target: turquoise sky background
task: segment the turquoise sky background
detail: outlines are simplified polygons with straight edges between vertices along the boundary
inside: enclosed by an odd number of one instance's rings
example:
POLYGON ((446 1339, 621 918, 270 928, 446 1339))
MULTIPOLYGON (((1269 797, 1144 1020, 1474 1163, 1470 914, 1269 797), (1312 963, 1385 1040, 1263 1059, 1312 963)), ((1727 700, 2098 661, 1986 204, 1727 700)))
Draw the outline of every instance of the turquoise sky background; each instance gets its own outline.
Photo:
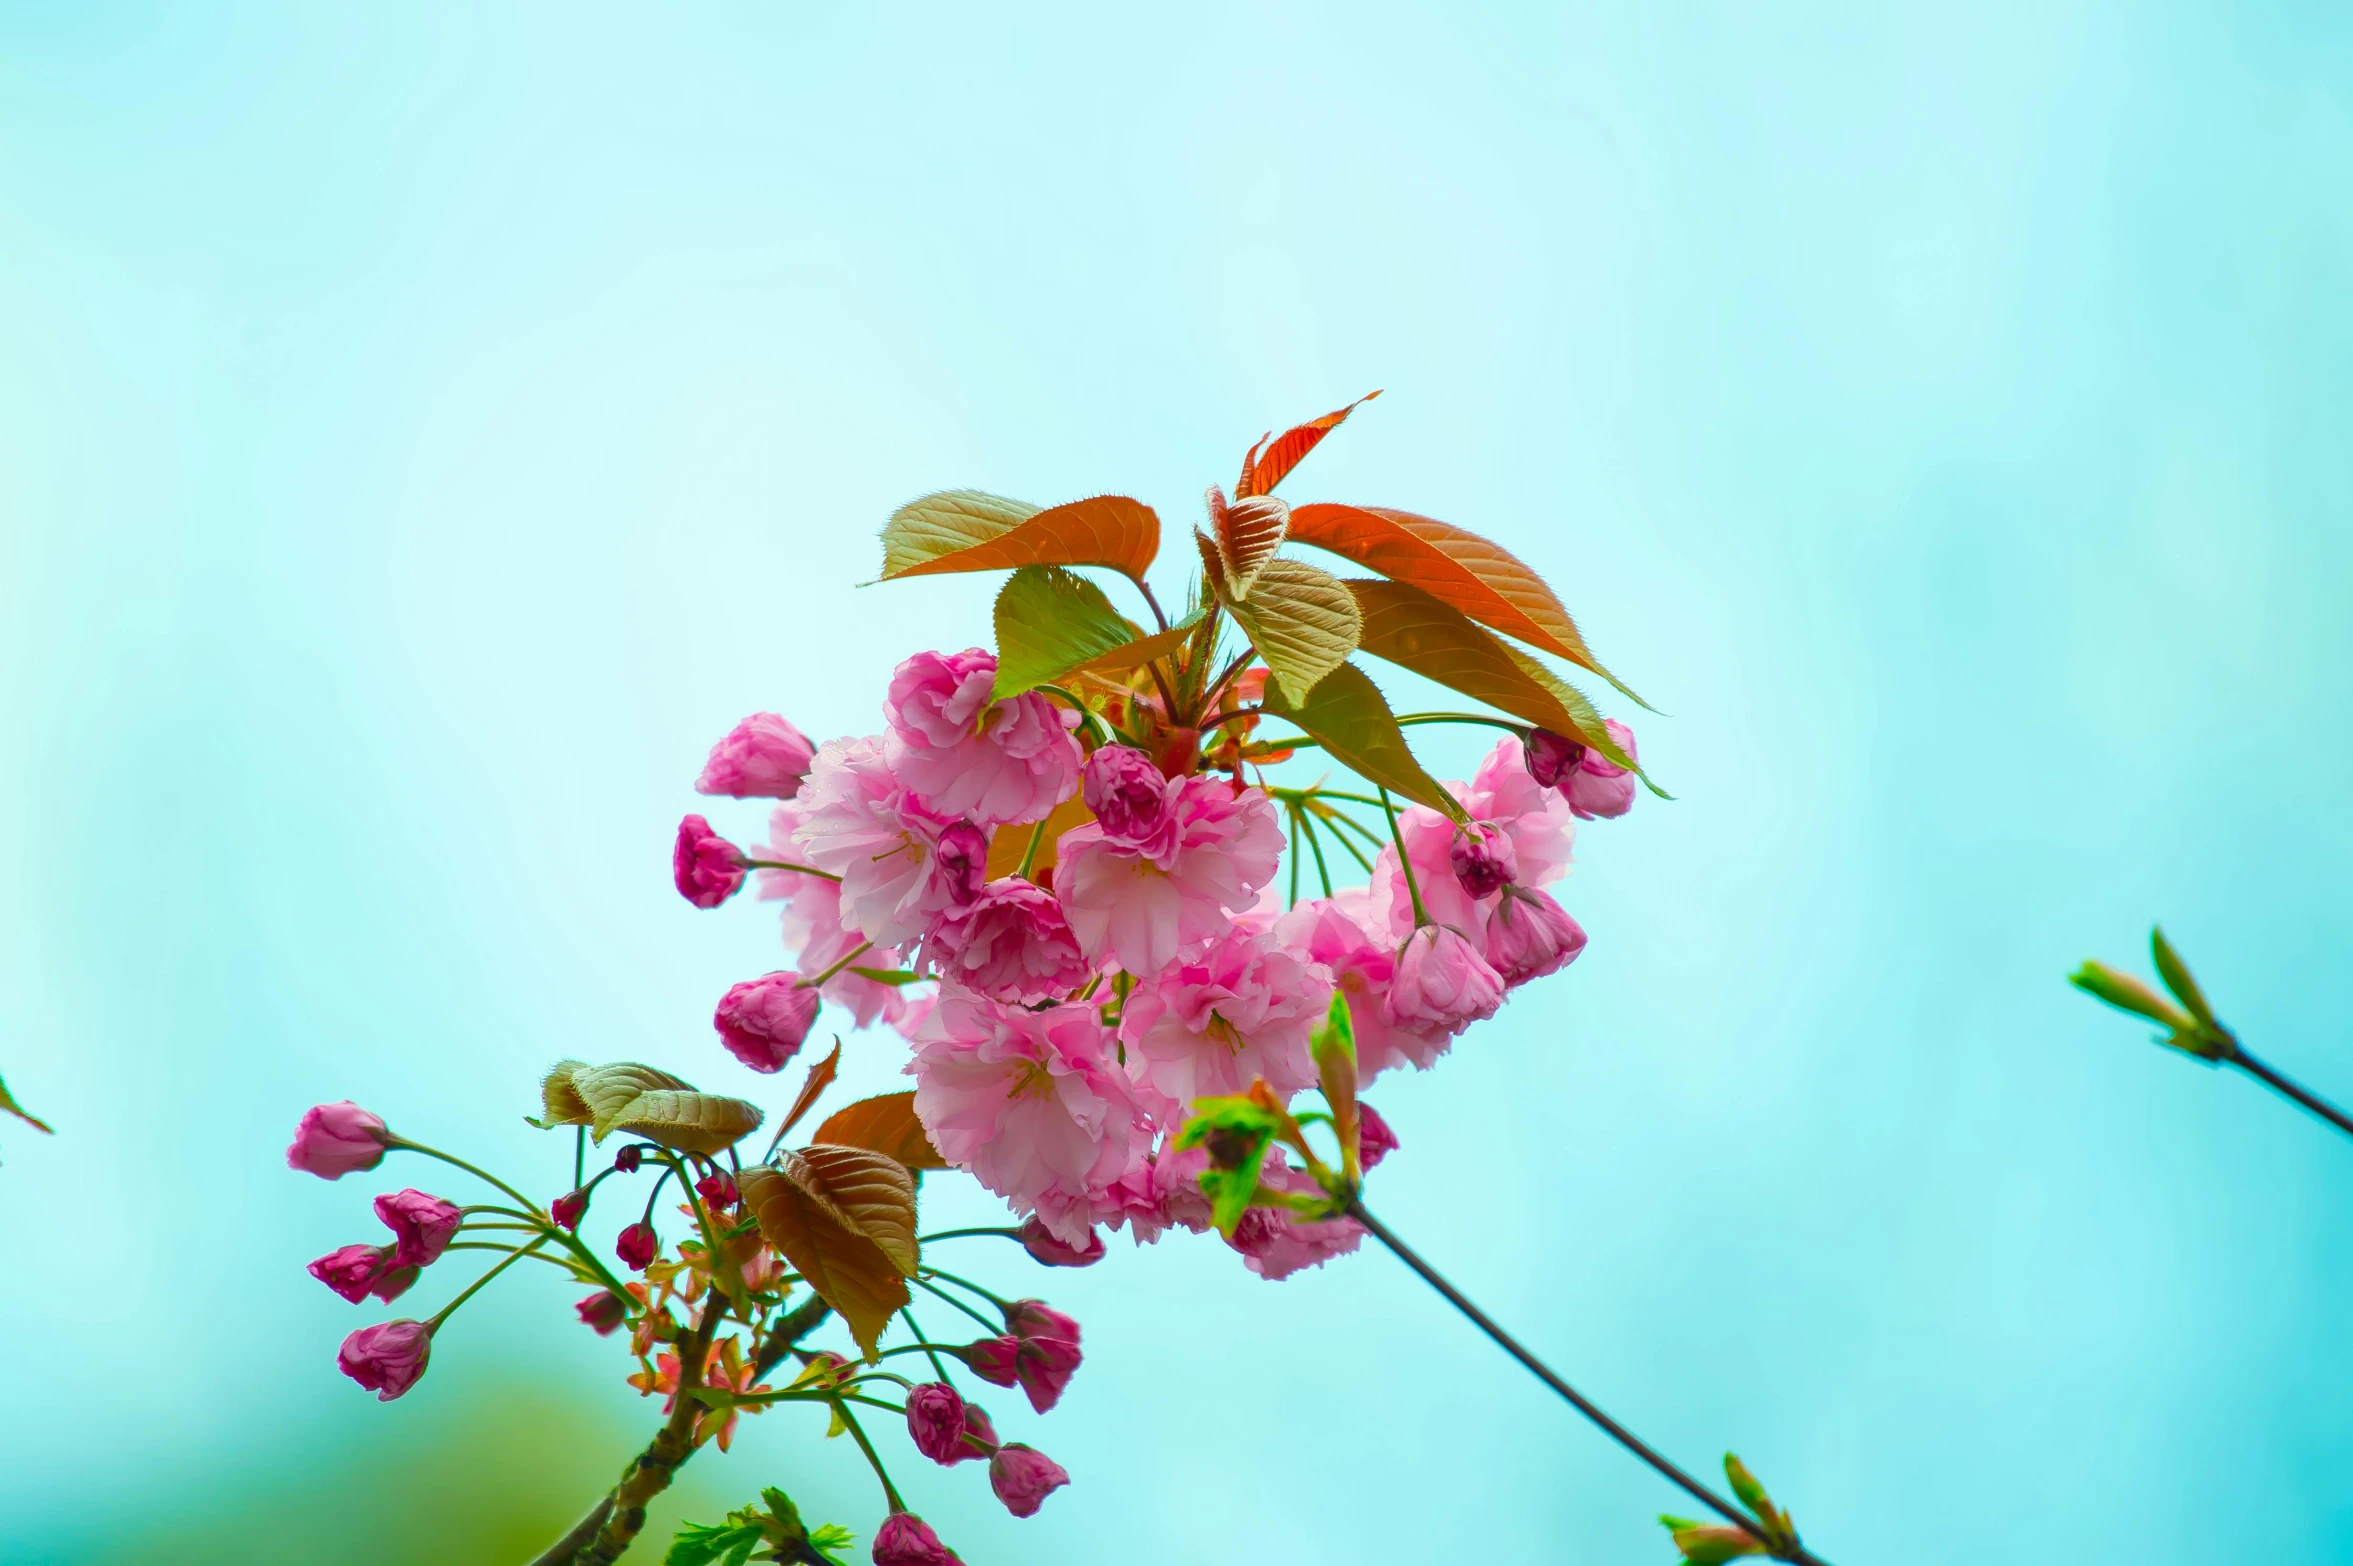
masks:
MULTIPOLYGON (((1405 1140, 1373 1204, 1606 1406, 1696 1468, 1741 1451, 1829 1559, 1857 1563, 2353 1561, 2353 1147, 2248 1084, 2162 1055, 2060 980, 2086 954, 2133 960, 2161 917, 2250 1045, 2322 1090, 2353 1098, 2352 900, 2353 11, 2325 5, 1766 6, 819 8, 5 7, 0 33, 0 1071, 59 1136, 0 1124, 0 1559, 310 1560, 435 1516, 445 1559, 517 1560, 615 1470, 652 1419, 551 1281, 499 1289, 453 1321, 418 1392, 382 1408, 332 1369, 355 1313, 300 1272, 307 1258, 375 1229, 365 1198, 430 1170, 320 1184, 280 1162, 303 1106, 346 1096, 554 1194, 569 1152, 517 1123, 553 1057, 640 1058, 776 1100, 710 1038, 711 1000, 776 959, 770 909, 689 910, 667 886, 666 844, 707 744, 745 711, 773 706, 818 736, 874 729, 886 671, 910 649, 986 640, 988 579, 870 588, 880 521, 910 494, 968 484, 1044 502, 1118 489, 1183 527, 1257 433, 1386 387, 1286 488, 1426 511, 1500 538, 1551 576, 1604 656, 1671 715, 1639 724, 1644 757, 1678 798, 1587 829, 1565 898, 1593 945, 1428 1073, 1373 1094, 1405 1140)), ((971 1263, 1081 1316, 1090 1359, 1060 1410, 992 1409, 1075 1474, 1035 1521, 1004 1518, 975 1474, 898 1460, 915 1503, 971 1561, 1665 1561, 1669 1491, 1510 1366, 1381 1254, 1268 1286, 1213 1243, 1121 1244, 1106 1267, 1046 1276, 984 1252, 971 1263)), ((694 1467, 701 1516, 776 1484, 866 1534, 881 1510, 852 1453, 784 1410, 694 1467)), ((894 1044, 852 1042, 855 1085, 891 1086, 894 1044)), ((937 1215, 987 1211, 935 1180, 937 1215)))

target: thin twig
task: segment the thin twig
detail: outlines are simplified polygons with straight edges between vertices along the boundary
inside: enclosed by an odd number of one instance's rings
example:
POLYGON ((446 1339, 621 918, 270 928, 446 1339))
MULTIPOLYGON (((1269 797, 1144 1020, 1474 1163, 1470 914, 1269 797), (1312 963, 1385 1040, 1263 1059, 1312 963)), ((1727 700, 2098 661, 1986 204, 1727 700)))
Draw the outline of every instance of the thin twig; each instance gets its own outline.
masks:
POLYGON ((2274 1069, 2234 1043, 2231 1054, 2225 1058, 2281 1094, 2349 1135, 2353 1135, 2353 1117, 2274 1069))

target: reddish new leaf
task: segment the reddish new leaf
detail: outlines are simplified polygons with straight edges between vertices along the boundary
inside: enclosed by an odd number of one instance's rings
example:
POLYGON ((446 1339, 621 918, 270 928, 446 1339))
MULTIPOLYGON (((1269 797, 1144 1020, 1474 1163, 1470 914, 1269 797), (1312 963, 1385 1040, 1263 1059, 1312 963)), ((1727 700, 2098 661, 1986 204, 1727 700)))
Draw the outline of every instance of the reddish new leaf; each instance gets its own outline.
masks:
POLYGON ((882 1153, 911 1170, 937 1170, 949 1167, 931 1143, 915 1111, 913 1090, 866 1098, 833 1113, 814 1133, 814 1143, 859 1148, 882 1153))
POLYGON ((1595 658, 1560 600, 1533 570, 1494 542, 1446 523, 1400 510, 1312 502, 1293 508, 1288 537, 1346 557, 1387 577, 1413 585, 1474 620, 1587 668, 1638 702, 1642 699, 1595 658))
POLYGON ((1158 552, 1159 526, 1156 514, 1141 502, 1125 496, 1098 496, 1034 512, 1023 503, 969 491, 955 491, 924 497, 899 509, 883 530, 885 561, 881 579, 1045 565, 1109 567, 1139 582, 1158 552))
POLYGON ((1237 498, 1266 495, 1334 428, 1344 421, 1356 408, 1382 394, 1378 389, 1348 406, 1291 429, 1278 438, 1264 438, 1248 453, 1236 489, 1237 498))
POLYGON ((1283 541, 1289 508, 1286 502, 1271 496, 1240 497, 1230 504, 1214 485, 1207 493, 1207 504, 1226 586, 1234 599, 1246 599, 1261 569, 1273 558, 1283 541))
POLYGON ((805 1116, 836 1077, 842 1045, 837 1037, 832 1052, 823 1060, 813 1064, 801 1089, 776 1135, 779 1141, 805 1116))

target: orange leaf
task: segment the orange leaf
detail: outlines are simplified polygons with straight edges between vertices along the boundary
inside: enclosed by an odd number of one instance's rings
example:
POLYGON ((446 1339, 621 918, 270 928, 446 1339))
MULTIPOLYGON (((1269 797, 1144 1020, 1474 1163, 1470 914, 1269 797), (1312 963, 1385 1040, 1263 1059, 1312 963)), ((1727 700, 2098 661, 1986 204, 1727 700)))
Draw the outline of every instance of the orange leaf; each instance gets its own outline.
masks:
POLYGON ((1237 498, 1266 495, 1334 428, 1344 421, 1354 409, 1382 394, 1378 389, 1348 406, 1291 429, 1278 438, 1265 438, 1248 453, 1236 489, 1237 498))
POLYGON ((836 1076, 842 1046, 837 1036, 833 1051, 823 1060, 814 1064, 776 1136, 779 1141, 806 1115, 836 1076))
POLYGON ((1207 502, 1226 584, 1234 598, 1246 598, 1261 568, 1274 556, 1284 538, 1288 503, 1271 496, 1241 497, 1229 505, 1220 490, 1213 486, 1207 493, 1207 502))
POLYGON ((1561 601, 1533 570, 1495 543, 1449 524, 1400 510, 1312 502, 1293 508, 1288 537, 1343 556, 1392 579, 1412 584, 1471 619, 1585 667, 1643 705, 1649 705, 1595 659, 1561 601))
POLYGON ((835 1112, 814 1132, 815 1143, 860 1148, 885 1154, 910 1170, 937 1170, 949 1167, 934 1148, 914 1109, 914 1092, 910 1090, 864 1099, 835 1112))
POLYGON ((821 1298, 843 1317, 870 1363, 876 1359, 879 1339, 892 1317, 910 1301, 905 1279, 918 1267, 914 1182, 907 1170, 888 1156, 864 1148, 819 1145, 780 1153, 773 1163, 747 1167, 738 1178, 739 1190, 768 1242, 821 1298))
POLYGON ((933 574, 1019 568, 1026 565, 1106 566, 1139 581, 1158 552, 1159 526, 1156 513, 1139 501, 1123 496, 1095 496, 1031 513, 1024 504, 967 490, 924 497, 899 509, 884 529, 884 580, 933 574))
POLYGON ((1015 875, 1034 836, 1043 828, 1044 835, 1029 870, 1029 878, 1041 885, 1048 884, 1058 842, 1065 831, 1095 819, 1079 793, 1055 807, 1042 823, 1016 823, 999 826, 992 833, 986 875, 991 881, 1015 875))

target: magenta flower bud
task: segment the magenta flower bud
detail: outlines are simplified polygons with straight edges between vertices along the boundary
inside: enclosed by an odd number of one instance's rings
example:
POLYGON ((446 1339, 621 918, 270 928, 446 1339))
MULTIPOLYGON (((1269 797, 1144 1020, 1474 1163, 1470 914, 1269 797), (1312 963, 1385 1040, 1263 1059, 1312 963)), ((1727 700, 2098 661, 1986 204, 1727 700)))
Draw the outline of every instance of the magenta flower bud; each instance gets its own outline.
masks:
POLYGON ((1359 1119, 1359 1148, 1362 1167, 1368 1170, 1374 1167, 1389 1153, 1401 1145, 1394 1132, 1382 1116, 1369 1104, 1360 1099, 1357 1104, 1359 1119))
POLYGON ((992 1489, 1013 1516, 1026 1518, 1034 1515, 1050 1492, 1069 1483, 1069 1475, 1061 1466, 1043 1454, 1021 1443, 1002 1445, 989 1459, 989 1475, 992 1489))
POLYGON ((969 903, 978 896, 987 879, 988 839, 981 829, 968 820, 957 820, 941 831, 935 850, 936 872, 951 901, 958 906, 969 903))
POLYGON ((1086 1267, 1102 1260, 1107 1251, 1100 1231, 1090 1229, 1086 1248, 1073 1247, 1055 1236, 1038 1217, 1032 1216, 1022 1226, 1019 1232, 1021 1243, 1034 1259, 1045 1265, 1061 1267, 1086 1267))
POLYGON ((1088 759, 1082 773, 1082 796, 1109 838, 1131 843, 1151 836, 1160 826, 1166 813, 1168 789, 1162 771, 1145 752, 1123 745, 1100 746, 1088 759))
POLYGON ((377 1216, 394 1230, 397 1240, 393 1264, 422 1267, 436 1261, 454 1239, 463 1220, 459 1207, 447 1201, 412 1188, 375 1198, 374 1207, 377 1216))
POLYGON ((1501 1005, 1504 981, 1460 932, 1448 926, 1428 925, 1411 932, 1397 957, 1386 1007, 1396 1023, 1409 1028, 1436 1028, 1452 1033, 1493 1014, 1501 1005))
POLYGON ((673 858, 674 881, 679 893, 698 909, 713 909, 737 891, 747 875, 743 854, 726 839, 715 833, 703 816, 690 814, 682 818, 674 845, 673 858))
POLYGON ((408 1291, 418 1279, 421 1270, 417 1265, 391 1263, 380 1270, 372 1282, 369 1291, 377 1300, 388 1304, 408 1291))
POLYGON ((1486 931, 1486 958, 1508 987, 1560 970, 1576 958, 1586 944, 1586 933, 1549 894, 1514 887, 1506 888, 1486 931))
POLYGON ((696 1182, 696 1190, 710 1208, 723 1211, 733 1209, 741 1198, 738 1188, 732 1177, 724 1171, 719 1171, 696 1182))
POLYGON ((341 1247, 309 1263, 306 1270, 347 1301, 356 1304, 365 1299, 387 1259, 384 1248, 355 1244, 341 1247))
POLYGON ((555 1199, 550 1205, 550 1217, 556 1225, 568 1231, 576 1230, 588 1207, 590 1194, 584 1189, 577 1189, 555 1199))
POLYGON ((943 1382, 919 1385, 906 1395, 906 1417, 911 1441, 923 1455, 944 1466, 986 1455, 966 1445, 968 1405, 954 1389, 943 1382))
POLYGON ((960 1559, 940 1541, 932 1529, 914 1514, 896 1510, 888 1516, 875 1535, 871 1549, 871 1559, 875 1566, 962 1566, 960 1559))
POLYGON ((429 1358, 431 1331, 423 1322, 403 1319, 361 1328, 347 1336, 338 1353, 338 1368, 366 1389, 378 1392, 379 1401, 390 1401, 408 1391, 424 1373, 429 1358))
POLYGON ((315 1106, 305 1112, 287 1152, 288 1167, 332 1180, 350 1172, 374 1169, 382 1160, 389 1136, 384 1121, 349 1101, 315 1106))
POLYGON ((1450 843, 1450 859, 1456 878, 1466 893, 1474 899, 1484 898, 1516 880, 1517 873, 1516 852, 1509 836, 1489 824, 1482 823, 1467 832, 1456 832, 1450 843))
MULTIPOLYGON (((1637 793, 1637 778, 1628 770, 1613 764, 1596 751, 1587 749, 1574 771, 1566 775, 1560 787, 1574 814, 1582 819, 1615 818, 1628 813, 1637 793)), ((1615 720, 1605 720, 1604 726, 1613 741, 1628 758, 1638 760, 1633 731, 1615 720)))
POLYGON ((642 1165, 644 1154, 643 1144, 631 1143, 618 1150, 613 1161, 613 1168, 618 1172, 629 1174, 637 1172, 642 1165))
POLYGON ((721 997, 714 1014, 714 1025, 728 1051, 743 1064, 758 1072, 773 1073, 783 1068, 800 1048, 821 1009, 818 990, 803 985, 799 973, 780 971, 734 985, 721 997))
POLYGON ((1037 1412, 1044 1413, 1056 1404, 1082 1360, 1079 1325, 1074 1319, 1035 1300, 1024 1300, 1005 1306, 1008 1335, 967 1345, 957 1351, 977 1376, 999 1386, 1020 1386, 1037 1412))
POLYGON ((1523 749, 1525 765, 1530 774, 1541 787, 1558 788, 1584 758, 1587 747, 1577 740, 1540 728, 1532 731, 1525 739, 1523 749))
POLYGON ((714 746, 695 786, 697 793, 742 799, 749 797, 794 799, 812 764, 815 747, 795 726, 777 714, 762 712, 748 716, 714 746))
POLYGON ((616 1238, 616 1255, 622 1262, 633 1270, 643 1271, 660 1253, 660 1242, 657 1233, 647 1222, 629 1224, 616 1238))
POLYGON ((626 1320, 627 1304, 622 1298, 607 1290, 600 1290, 576 1302, 575 1310, 582 1323, 590 1327, 600 1336, 609 1335, 626 1320))

